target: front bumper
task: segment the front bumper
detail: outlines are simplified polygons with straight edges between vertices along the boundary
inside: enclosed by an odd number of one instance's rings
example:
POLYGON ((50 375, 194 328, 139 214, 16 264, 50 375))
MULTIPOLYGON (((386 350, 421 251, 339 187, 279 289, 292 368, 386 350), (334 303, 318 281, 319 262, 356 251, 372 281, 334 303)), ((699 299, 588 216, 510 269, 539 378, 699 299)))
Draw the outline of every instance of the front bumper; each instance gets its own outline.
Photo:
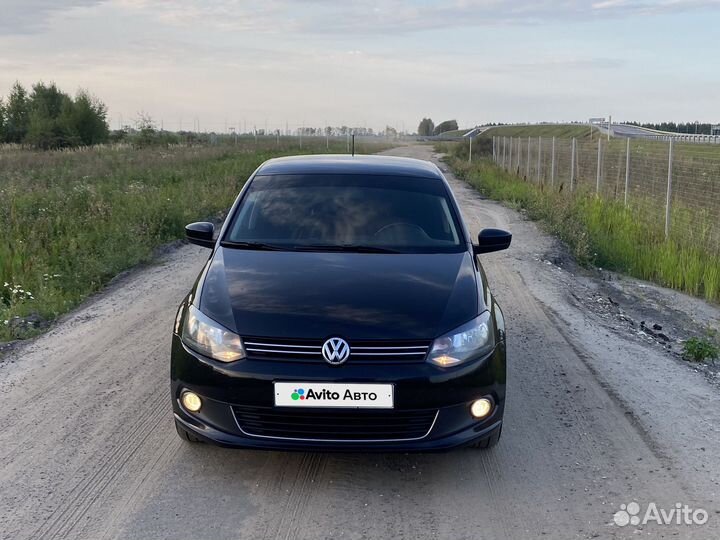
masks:
POLYGON ((244 360, 228 364, 220 363, 188 350, 176 334, 173 338, 171 373, 172 404, 176 421, 185 429, 203 440, 222 446, 279 450, 352 451, 428 451, 445 450, 470 444, 491 436, 502 427, 505 397, 505 347, 501 342, 490 355, 455 368, 442 369, 423 363, 368 365, 347 363, 339 368, 320 363, 244 360), (318 381, 344 383, 392 383, 394 387, 394 411, 405 413, 421 410, 435 412, 434 420, 424 436, 395 440, 320 440, 261 436, 243 431, 233 410, 234 405, 274 409, 274 381, 318 381), (489 417, 477 422, 470 414, 470 402, 484 396, 490 396, 496 405, 489 417), (179 402, 180 394, 185 388, 202 396, 203 406, 197 414, 186 411, 179 402))

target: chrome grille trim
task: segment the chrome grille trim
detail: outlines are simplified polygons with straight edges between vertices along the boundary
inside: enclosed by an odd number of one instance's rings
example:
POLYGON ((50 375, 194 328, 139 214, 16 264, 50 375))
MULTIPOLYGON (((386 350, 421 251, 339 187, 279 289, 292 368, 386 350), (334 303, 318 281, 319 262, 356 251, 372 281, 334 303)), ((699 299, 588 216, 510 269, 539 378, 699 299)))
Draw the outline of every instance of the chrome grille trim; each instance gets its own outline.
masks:
POLYGON ((286 354, 299 354, 312 355, 316 355, 320 354, 320 350, 316 351, 298 351, 286 350, 266 349, 262 349, 246 348, 245 350, 249 352, 275 353, 286 354))
MULTIPOLYGON (((322 346, 325 340, 317 339, 307 339, 248 337, 242 340, 250 357, 279 361, 325 362, 322 356, 322 346)), ((424 360, 431 345, 432 340, 407 340, 407 345, 403 345, 403 341, 395 341, 387 340, 357 340, 349 342, 351 351, 349 361, 370 363, 377 362, 419 362, 424 360)))
MULTIPOLYGON (((425 356, 425 352, 390 352, 386 353, 358 353, 354 356, 397 356, 414 355, 416 356, 421 355, 425 356)), ((351 358, 354 353, 353 353, 351 349, 351 358)))
POLYGON ((430 347, 426 346, 417 346, 395 347, 368 347, 359 346, 352 348, 355 350, 396 350, 421 349, 426 350, 430 347))
POLYGON ((246 345, 250 345, 266 347, 271 347, 294 348, 308 348, 321 349, 321 345, 293 345, 273 343, 269 343, 255 342, 245 341, 244 344, 246 345))

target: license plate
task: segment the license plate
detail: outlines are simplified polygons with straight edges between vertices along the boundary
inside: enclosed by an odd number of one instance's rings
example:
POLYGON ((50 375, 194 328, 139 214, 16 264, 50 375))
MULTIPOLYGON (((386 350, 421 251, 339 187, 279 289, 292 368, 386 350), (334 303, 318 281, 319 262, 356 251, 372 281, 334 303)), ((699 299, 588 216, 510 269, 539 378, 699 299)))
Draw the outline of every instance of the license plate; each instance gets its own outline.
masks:
POLYGON ((378 408, 388 409, 393 408, 393 384, 366 384, 362 383, 354 384, 297 382, 274 382, 275 406, 291 407, 378 408))

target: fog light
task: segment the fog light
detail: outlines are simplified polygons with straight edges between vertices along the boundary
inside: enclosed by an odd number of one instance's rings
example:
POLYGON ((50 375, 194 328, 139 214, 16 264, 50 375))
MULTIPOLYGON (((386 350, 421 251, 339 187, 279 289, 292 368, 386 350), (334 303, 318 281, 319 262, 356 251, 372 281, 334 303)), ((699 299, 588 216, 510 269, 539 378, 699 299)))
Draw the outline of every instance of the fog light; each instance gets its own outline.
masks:
POLYGON ((195 412, 199 411, 202 405, 202 401, 198 395, 194 393, 189 391, 185 391, 181 396, 181 401, 184 407, 191 412, 195 412))
POLYGON ((491 400, 487 398, 482 398, 473 402, 471 406, 471 413, 476 419, 480 419, 484 418, 489 415, 492 410, 493 405, 491 400))

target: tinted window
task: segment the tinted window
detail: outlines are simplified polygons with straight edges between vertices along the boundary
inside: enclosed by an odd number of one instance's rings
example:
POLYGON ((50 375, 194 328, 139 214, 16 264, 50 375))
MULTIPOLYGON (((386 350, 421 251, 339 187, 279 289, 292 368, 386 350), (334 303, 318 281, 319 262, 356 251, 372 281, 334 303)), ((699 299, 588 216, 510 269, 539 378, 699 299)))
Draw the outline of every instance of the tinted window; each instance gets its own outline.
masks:
POLYGON ((254 179, 239 206, 224 240, 232 242, 254 242, 286 247, 359 246, 385 248, 403 252, 443 252, 464 250, 462 235, 444 184, 437 179, 351 175, 347 176, 324 175, 283 175, 279 176, 259 176, 254 179))

